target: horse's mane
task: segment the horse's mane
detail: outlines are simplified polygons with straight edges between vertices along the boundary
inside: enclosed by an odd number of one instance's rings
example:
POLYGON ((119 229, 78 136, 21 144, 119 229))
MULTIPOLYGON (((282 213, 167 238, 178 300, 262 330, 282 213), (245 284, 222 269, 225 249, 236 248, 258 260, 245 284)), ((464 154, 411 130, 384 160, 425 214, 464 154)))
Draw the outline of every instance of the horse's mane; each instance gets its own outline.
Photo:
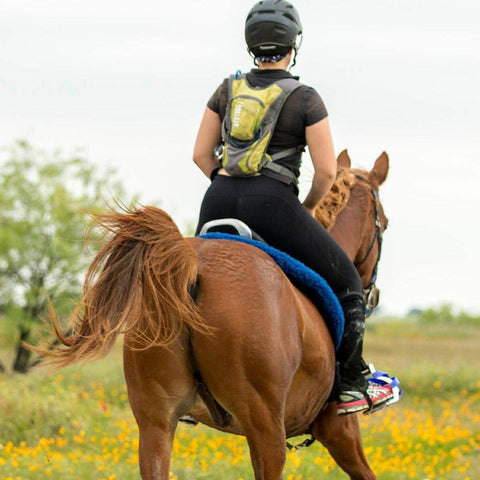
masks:
POLYGON ((345 207, 349 199, 351 188, 354 182, 353 169, 341 168, 338 173, 335 181, 331 189, 316 209, 315 213, 315 217, 328 231, 332 228, 338 215, 345 207))
POLYGON ((368 179, 368 174, 365 170, 348 168, 341 167, 337 174, 336 180, 328 193, 317 207, 315 213, 315 217, 327 230, 331 230, 335 223, 336 218, 343 210, 346 206, 349 200, 351 191, 354 184, 366 191, 370 190, 371 186, 369 182, 356 182, 356 176, 368 179))

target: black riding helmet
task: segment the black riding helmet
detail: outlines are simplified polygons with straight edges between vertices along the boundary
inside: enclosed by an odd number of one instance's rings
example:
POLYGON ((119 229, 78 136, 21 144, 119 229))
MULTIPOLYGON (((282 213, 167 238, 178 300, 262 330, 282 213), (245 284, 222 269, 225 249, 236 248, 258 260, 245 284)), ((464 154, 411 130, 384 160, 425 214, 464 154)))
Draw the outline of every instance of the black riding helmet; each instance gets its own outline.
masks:
POLYGON ((296 52, 300 45, 297 45, 297 38, 302 32, 302 27, 298 12, 290 3, 285 0, 262 0, 253 6, 247 17, 245 27, 245 37, 248 49, 255 57, 263 55, 285 55, 292 47, 296 52))

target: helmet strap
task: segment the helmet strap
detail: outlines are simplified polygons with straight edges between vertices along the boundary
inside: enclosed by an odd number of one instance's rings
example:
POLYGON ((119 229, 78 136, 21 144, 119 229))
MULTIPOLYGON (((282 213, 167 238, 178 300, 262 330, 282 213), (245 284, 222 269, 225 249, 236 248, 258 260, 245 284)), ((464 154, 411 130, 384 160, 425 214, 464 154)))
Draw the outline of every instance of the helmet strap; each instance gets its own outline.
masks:
POLYGON ((294 52, 293 61, 291 65, 288 69, 288 71, 289 73, 291 69, 296 65, 297 49, 298 48, 294 48, 294 52))
POLYGON ((297 50, 299 50, 303 42, 303 32, 300 32, 298 36, 300 37, 300 40, 297 46, 296 47, 297 50))
MULTIPOLYGON (((294 56, 292 65, 291 65, 288 70, 290 73, 290 71, 296 64, 296 59, 298 51, 300 48, 303 42, 303 32, 302 32, 298 35, 300 36, 300 40, 297 46, 293 47, 294 49, 294 56)), ((296 41, 295 43, 297 43, 296 41)))
POLYGON ((253 60, 254 65, 258 67, 259 66, 254 54, 253 53, 250 49, 247 48, 247 50, 249 54, 253 60))

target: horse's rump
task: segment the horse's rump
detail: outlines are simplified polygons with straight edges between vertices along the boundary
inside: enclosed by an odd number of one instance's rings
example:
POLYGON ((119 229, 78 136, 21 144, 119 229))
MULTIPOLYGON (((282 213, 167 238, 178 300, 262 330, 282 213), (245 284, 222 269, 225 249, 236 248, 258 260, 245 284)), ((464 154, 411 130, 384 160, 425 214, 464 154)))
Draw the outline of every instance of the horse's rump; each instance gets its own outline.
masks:
MULTIPOLYGON (((205 324, 213 328, 210 336, 194 333, 192 337, 192 349, 196 365, 205 383, 217 401, 228 411, 234 415, 239 405, 248 404, 250 399, 243 397, 242 388, 247 384, 253 385, 266 384, 272 391, 272 398, 286 402, 285 422, 288 435, 301 433, 314 418, 326 400, 333 382, 334 370, 334 350, 326 325, 313 304, 298 290, 293 286, 285 275, 267 254, 252 246, 229 241, 189 239, 197 252, 198 258, 199 290, 197 305, 205 324)), ((211 424, 198 404, 191 413, 205 423, 211 424)), ((225 430, 236 431, 235 421, 232 427, 225 430)))

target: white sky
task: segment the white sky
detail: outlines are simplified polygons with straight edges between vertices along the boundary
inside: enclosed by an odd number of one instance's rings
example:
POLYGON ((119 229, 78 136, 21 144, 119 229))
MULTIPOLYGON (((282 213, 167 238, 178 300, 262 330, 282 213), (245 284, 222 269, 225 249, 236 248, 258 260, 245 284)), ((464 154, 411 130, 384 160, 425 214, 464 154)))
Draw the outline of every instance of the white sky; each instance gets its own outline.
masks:
MULTIPOLYGON (((480 196, 480 29, 480 4, 472 0, 363 0, 298 0, 294 3, 302 16, 305 37, 294 73, 318 90, 328 107, 337 154, 347 147, 355 165, 369 168, 384 149, 391 159, 390 175, 380 194, 391 226, 386 234, 378 282, 382 292, 382 305, 387 312, 402 313, 414 306, 425 307, 447 302, 471 312, 480 312, 479 276, 480 196)), ((87 158, 103 167, 114 166, 129 192, 139 192, 143 203, 159 203, 182 226, 195 222, 202 196, 209 183, 190 161, 196 132, 206 101, 223 78, 238 69, 246 71, 252 66, 243 41, 244 18, 254 2, 241 0, 136 1, 48 0, 42 1, 0 0, 0 146, 10 145, 15 138, 27 138, 37 147, 49 149, 59 147, 67 153, 83 146, 87 158)), ((306 155, 301 180, 304 197, 313 171, 306 155)))

